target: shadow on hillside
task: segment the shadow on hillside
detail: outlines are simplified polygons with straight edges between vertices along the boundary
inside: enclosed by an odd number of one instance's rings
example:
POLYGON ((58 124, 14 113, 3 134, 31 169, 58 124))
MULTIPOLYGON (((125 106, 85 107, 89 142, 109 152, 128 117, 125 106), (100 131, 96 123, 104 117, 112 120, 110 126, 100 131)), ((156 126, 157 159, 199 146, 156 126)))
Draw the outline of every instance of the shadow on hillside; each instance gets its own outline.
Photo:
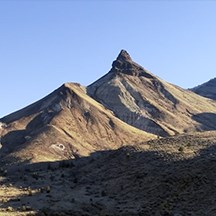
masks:
POLYGON ((2 148, 2 149, 0 150, 5 151, 11 152, 14 148, 14 147, 19 145, 25 142, 26 130, 14 130, 16 131, 12 131, 8 133, 1 138, 2 148))
POLYGON ((207 113, 202 113, 191 116, 193 117, 191 118, 201 124, 201 130, 207 131, 210 130, 216 130, 216 113, 211 113, 205 112, 207 113))
POLYGON ((26 129, 20 130, 16 130, 8 132, 8 133, 1 137, 1 141, 2 147, 0 150, 0 152, 5 153, 5 152, 10 153, 14 152, 23 147, 22 145, 26 143, 30 139, 31 139, 39 133, 43 127, 50 123, 53 118, 59 113, 57 112, 48 112, 46 113, 40 113, 36 116, 27 124, 26 129))
POLYGON ((94 153, 88 157, 65 161, 30 164, 26 163, 9 169, 5 181, 0 183, 8 185, 11 184, 17 188, 29 188, 25 195, 20 195, 16 201, 12 200, 4 203, 2 207, 12 207, 16 209, 23 205, 27 205, 38 212, 38 215, 57 215, 64 212, 67 215, 165 215, 215 215, 216 211, 215 204, 216 200, 215 196, 216 192, 215 184, 216 174, 216 145, 203 149, 194 158, 182 160, 174 160, 172 156, 168 154, 162 154, 156 151, 146 151, 138 152, 134 151, 133 147, 124 147, 117 150, 103 151, 94 153), (52 210, 52 205, 55 206, 52 210))

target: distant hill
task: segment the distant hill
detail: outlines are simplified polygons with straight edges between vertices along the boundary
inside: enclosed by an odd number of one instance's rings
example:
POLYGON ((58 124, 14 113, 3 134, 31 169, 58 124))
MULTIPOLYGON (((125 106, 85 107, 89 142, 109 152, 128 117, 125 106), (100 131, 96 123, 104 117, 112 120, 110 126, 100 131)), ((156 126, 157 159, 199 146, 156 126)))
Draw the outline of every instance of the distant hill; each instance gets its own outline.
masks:
POLYGON ((133 61, 128 53, 124 50, 122 50, 115 61, 113 62, 111 70, 106 75, 87 87, 87 91, 89 95, 109 109, 113 111, 117 117, 127 123, 145 131, 162 136, 167 136, 187 132, 207 130, 212 130, 216 129, 216 102, 214 102, 199 96, 191 91, 183 89, 179 87, 162 80, 145 69, 133 61))
POLYGON ((210 80, 209 81, 202 84, 198 86, 191 89, 191 91, 192 91, 200 95, 211 99, 216 100, 216 78, 210 80))

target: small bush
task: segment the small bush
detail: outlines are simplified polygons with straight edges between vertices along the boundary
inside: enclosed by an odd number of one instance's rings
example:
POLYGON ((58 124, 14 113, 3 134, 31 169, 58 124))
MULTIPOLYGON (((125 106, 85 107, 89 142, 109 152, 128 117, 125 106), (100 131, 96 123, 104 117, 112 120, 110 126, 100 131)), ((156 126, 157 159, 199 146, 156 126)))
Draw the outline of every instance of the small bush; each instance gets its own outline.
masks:
POLYGON ((13 208, 10 206, 8 206, 6 210, 6 211, 11 212, 13 211, 13 208))
POLYGON ((129 159, 131 155, 130 154, 128 151, 126 154, 126 158, 129 159))
POLYGON ((7 172, 8 174, 7 170, 3 170, 3 176, 7 176, 7 172))
POLYGON ((182 146, 180 147, 179 147, 178 151, 182 153, 184 151, 184 147, 182 146))
POLYGON ((33 191, 30 189, 28 189, 28 196, 32 196, 33 195, 33 191))
POLYGON ((107 193, 103 190, 101 193, 102 198, 103 197, 107 195, 107 193))
POLYGON ((187 147, 191 147, 191 143, 187 143, 187 147))
POLYGON ((3 203, 7 203, 7 199, 6 198, 2 198, 1 202, 3 203))
POLYGON ((51 187, 49 186, 46 187, 46 192, 49 193, 50 193, 51 189, 51 187))
POLYGON ((35 171, 32 175, 32 179, 33 178, 37 180, 39 179, 39 174, 36 172, 35 171))

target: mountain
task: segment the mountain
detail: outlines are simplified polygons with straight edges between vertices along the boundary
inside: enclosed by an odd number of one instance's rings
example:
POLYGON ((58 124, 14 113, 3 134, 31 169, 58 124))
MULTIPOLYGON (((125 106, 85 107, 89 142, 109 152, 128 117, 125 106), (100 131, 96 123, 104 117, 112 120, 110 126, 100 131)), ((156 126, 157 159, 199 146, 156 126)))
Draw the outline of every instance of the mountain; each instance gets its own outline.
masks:
POLYGON ((25 108, 0 119, 0 129, 1 141, 0 156, 1 160, 7 161, 11 163, 11 161, 22 162, 54 161, 58 160, 67 159, 88 155, 92 152, 109 149, 115 149, 127 144, 132 144, 156 137, 152 134, 148 134, 123 122, 114 116, 113 113, 87 95, 84 88, 78 84, 66 83, 56 90, 41 100, 25 108))
POLYGON ((210 80, 209 81, 202 84, 198 86, 191 89, 191 91, 192 91, 200 95, 211 99, 216 100, 216 78, 210 80))
POLYGON ((101 78, 86 88, 77 83, 66 83, 44 98, 18 111, 0 119, 0 215, 26 216, 83 215, 131 216, 144 215, 148 216, 155 215, 207 215, 212 216, 216 214, 215 206, 216 152, 215 144, 216 128, 216 101, 198 95, 193 92, 168 83, 157 77, 133 61, 128 53, 122 50, 114 62, 110 71, 101 78))
POLYGON ((138 64, 134 62, 126 50, 122 50, 115 61, 112 64, 111 70, 101 78, 87 87, 87 92, 89 95, 107 108, 113 111, 116 116, 125 122, 131 125, 148 132, 162 136, 167 136, 187 132, 210 130, 216 130, 216 102, 209 100, 194 93, 164 81, 151 73, 138 64))

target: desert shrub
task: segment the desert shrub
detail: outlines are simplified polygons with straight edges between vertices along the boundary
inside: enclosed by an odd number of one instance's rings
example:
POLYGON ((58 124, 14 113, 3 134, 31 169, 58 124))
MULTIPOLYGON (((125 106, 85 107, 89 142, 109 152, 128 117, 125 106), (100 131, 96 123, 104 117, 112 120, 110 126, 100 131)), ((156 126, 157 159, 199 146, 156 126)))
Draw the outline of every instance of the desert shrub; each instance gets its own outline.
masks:
POLYGON ((76 183, 74 184, 78 183, 78 179, 75 177, 73 181, 73 183, 76 183))
POLYGON ((131 155, 130 154, 128 151, 126 154, 126 158, 129 159, 131 155))
POLYGON ((6 209, 6 211, 11 212, 13 211, 13 208, 10 206, 9 205, 6 209))
POLYGON ((55 177, 54 175, 51 175, 50 178, 51 181, 54 181, 55 177))
POLYGON ((33 190, 29 189, 28 190, 28 196, 32 196, 33 194, 33 190))
POLYGON ((8 173, 6 169, 2 171, 4 172, 3 173, 2 172, 3 176, 7 176, 7 172, 8 173))
POLYGON ((4 203, 8 202, 7 201, 7 199, 6 198, 2 198, 1 202, 4 203))
POLYGON ((104 190, 102 191, 101 192, 101 196, 103 197, 107 195, 107 194, 104 190))
POLYGON ((59 164, 59 168, 68 168, 73 166, 73 163, 71 163, 68 161, 61 161, 59 164))
POLYGON ((52 164, 48 163, 47 168, 49 170, 51 170, 51 165, 52 164))
POLYGON ((191 143, 187 143, 187 147, 191 147, 191 143))
POLYGON ((39 179, 39 174, 36 172, 35 171, 32 175, 32 179, 33 178, 37 180, 39 179))
POLYGON ((46 192, 49 193, 50 193, 51 189, 51 187, 49 186, 46 187, 46 192))
POLYGON ((179 147, 178 151, 182 153, 184 151, 184 147, 182 146, 180 147, 179 147))

